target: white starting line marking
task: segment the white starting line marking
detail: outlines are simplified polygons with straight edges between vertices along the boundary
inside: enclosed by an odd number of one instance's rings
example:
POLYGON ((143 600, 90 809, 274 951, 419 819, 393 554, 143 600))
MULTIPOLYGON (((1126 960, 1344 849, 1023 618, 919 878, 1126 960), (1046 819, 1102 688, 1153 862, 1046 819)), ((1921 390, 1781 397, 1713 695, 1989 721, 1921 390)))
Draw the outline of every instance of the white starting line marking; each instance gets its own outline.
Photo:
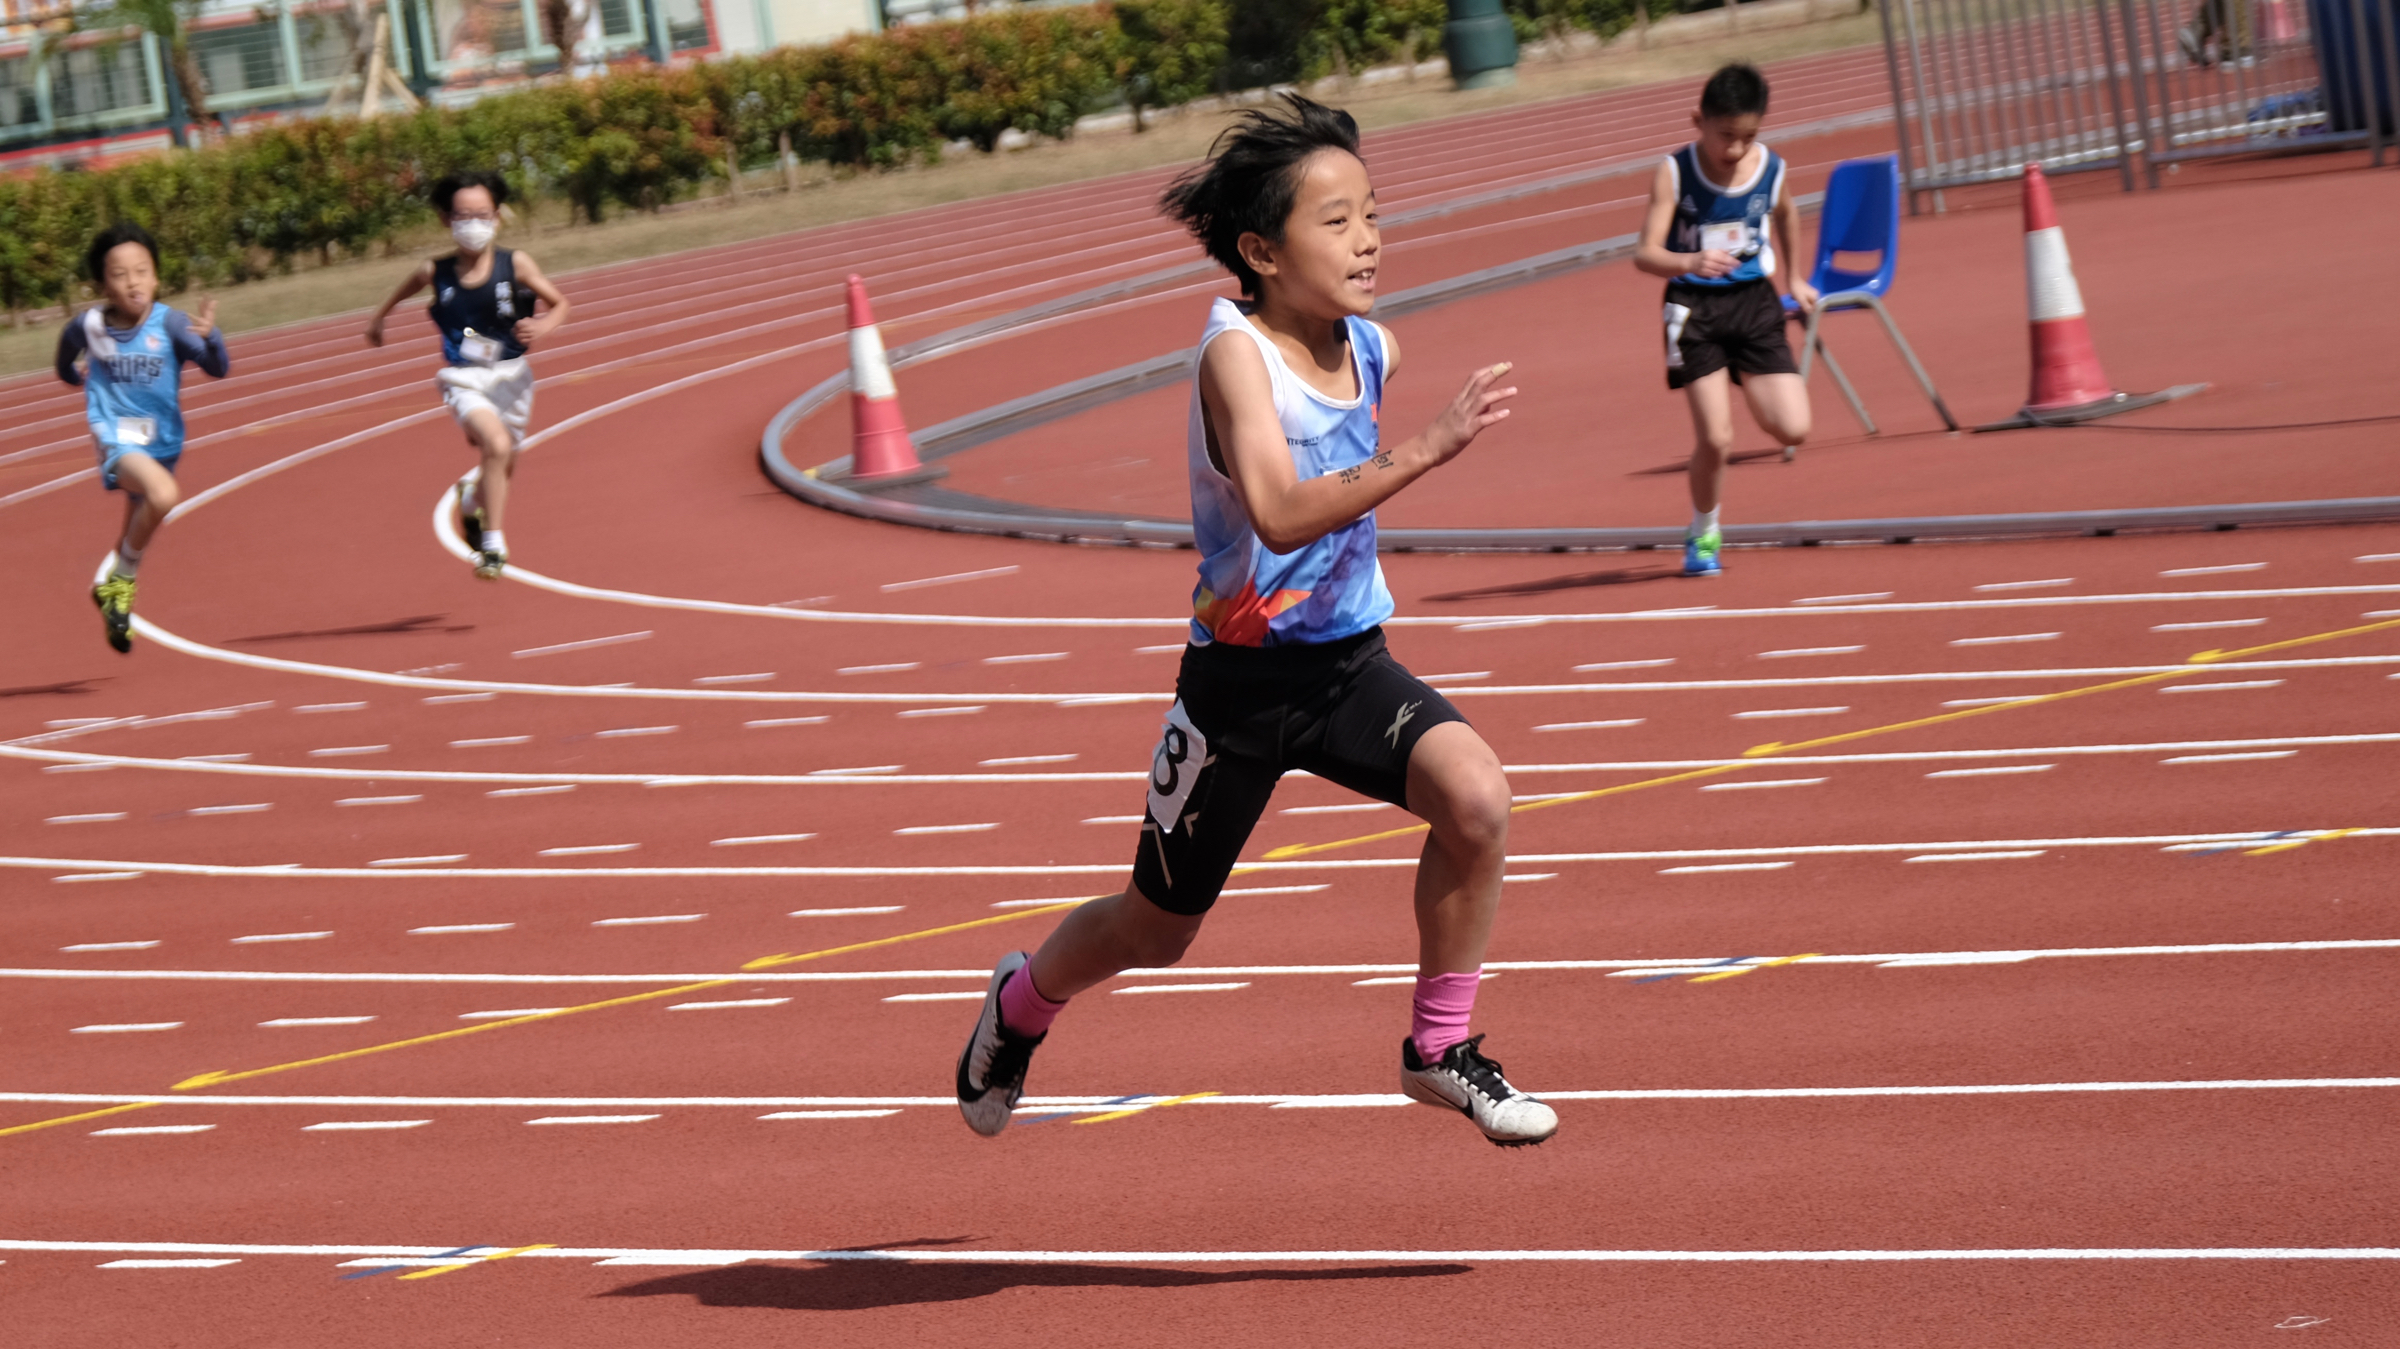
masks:
POLYGON ((2159 692, 2164 693, 2180 694, 2213 691, 2231 691, 2270 688, 2285 683, 2281 678, 2267 680, 2239 681, 2187 684, 2170 684, 2161 686, 2159 692))
POLYGON ((1329 815, 1377 812, 1393 808, 1386 802, 1359 802, 1338 804, 1281 808, 1277 813, 1287 815, 1329 815))
POLYGON ((60 948, 64 953, 87 953, 153 949, 162 944, 159 940, 130 941, 74 944, 60 948))
POLYGON ((1471 671, 1419 676, 1420 681, 1429 684, 1448 682, 1475 681, 1491 678, 1492 671, 1471 671))
POLYGON ((446 694, 424 696, 421 700, 423 704, 436 706, 488 701, 494 700, 498 694, 488 691, 446 694))
POLYGON ((216 1126, 212 1124, 185 1124, 181 1125, 124 1126, 91 1130, 92 1136, 141 1136, 194 1134, 213 1130, 216 1126))
POLYGON ((1865 645, 1850 645, 1829 647, 1785 649, 1757 653, 1759 659, 1776 659, 1853 654, 1866 651, 1865 645))
POLYGON ((220 1268, 240 1263, 238 1258, 214 1259, 197 1258, 183 1259, 170 1258, 158 1259, 145 1259, 135 1258, 111 1261, 100 1264, 97 1268, 118 1269, 220 1268))
POLYGON ((1075 753, 1062 753, 1006 757, 981 760, 979 766, 990 767, 1028 766, 1072 762, 1081 757, 1075 753))
POLYGON ((645 1122, 661 1117, 656 1114, 627 1114, 616 1115, 551 1116, 536 1118, 524 1122, 529 1125, 618 1124, 645 1122))
POLYGON ((191 808, 184 813, 198 817, 260 813, 272 809, 272 803, 248 803, 198 807, 191 808))
POLYGON ((1480 620, 1460 624, 1453 630, 1459 632, 1473 632, 1518 629, 1545 626, 1549 620, 1537 618, 1511 618, 1480 620))
POLYGON ((1868 593, 1798 598, 1791 603, 1803 605, 1859 603, 1890 599, 1894 597, 1895 592, 1866 592, 1868 593))
POLYGON ((2045 632, 1955 639, 1948 644, 1954 647, 1971 647, 2056 640, 2064 635, 2059 632, 2045 632))
POLYGON ((2056 764, 2012 765, 1931 771, 1924 776, 1933 779, 2010 775, 2044 772, 2054 769, 2056 764))
POLYGON ((683 923, 702 921, 708 916, 704 913, 642 916, 593 920, 592 926, 632 926, 683 923))
POLYGON ((516 924, 509 922, 492 923, 460 924, 426 926, 409 929, 409 935, 438 935, 494 933, 513 929, 516 924))
POLYGON ((351 1016, 296 1017, 272 1019, 257 1024, 262 1028, 288 1028, 344 1026, 366 1024, 378 1019, 372 1015, 351 1016))
POLYGON ((529 735, 515 735, 511 736, 485 737, 453 740, 449 742, 451 748, 476 748, 518 745, 530 743, 533 738, 529 735))
POLYGON ((1331 888, 1328 883, 1264 887, 1232 888, 1219 890, 1220 897, 1231 897, 1288 894, 1311 893, 1323 891, 1331 888))
POLYGON ((1180 992, 1225 991, 1237 990, 1251 986, 1248 981, 1232 982, 1148 985, 1117 988, 1111 991, 1114 995, 1180 992))
POLYGON ((653 631, 643 631, 523 649, 512 652, 514 658, 521 659, 579 651, 646 640, 654 636, 653 631))
POLYGON ((1943 853, 1918 855, 1902 859, 1907 863, 1915 863, 2033 858, 2045 855, 2045 850, 2033 849, 1975 853, 1943 853))
POLYGON ((1126 825, 1137 825, 1145 822, 1146 817, 1142 815, 1087 817, 1080 822, 1087 825, 1121 826, 1126 825))
POLYGON ((574 783, 487 790, 487 797, 503 798, 551 795, 573 792, 577 789, 574 783))
POLYGON ((654 736, 675 733, 681 728, 676 725, 650 726, 598 730, 592 733, 595 738, 621 738, 654 736))
POLYGON ((2255 627, 2265 624, 2268 620, 2263 618, 2257 618, 2170 623, 2153 625, 2150 630, 2154 632, 2176 632, 2255 627))
POLYGON ((371 868, 445 867, 468 860, 468 854, 448 854, 373 859, 367 864, 371 868))
POLYGON ((1842 714, 1851 711, 1847 706, 1828 706, 1822 707, 1756 710, 1736 712, 1732 714, 1735 719, 1767 719, 1809 717, 1842 714))
POLYGON ((433 1121, 424 1119, 397 1120, 328 1121, 303 1126, 302 1131, 308 1132, 376 1131, 413 1129, 430 1125, 433 1121))
POLYGON ((983 657, 980 663, 988 665, 1004 665, 1051 662, 1070 659, 1070 652, 1049 652, 983 657))
POLYGON ((335 935, 332 930, 319 931, 245 935, 229 939, 229 944, 259 944, 318 940, 327 939, 335 935))
POLYGON ((350 757, 381 754, 389 751, 391 747, 387 744, 319 748, 310 750, 309 754, 313 757, 350 757))
POLYGON ((2262 562, 2189 567, 2164 570, 2158 574, 2162 577, 2183 577, 2261 571, 2269 564, 2262 562))
MULTIPOLYGON (((515 1258, 581 1260, 611 1267, 715 1267, 762 1261, 1058 1265, 1321 1264, 1467 1263, 1808 1264, 1965 1262, 2290 1261, 2400 1261, 2400 1247, 2185 1247, 2081 1248, 1720 1249, 1714 1250, 1518 1248, 1483 1249, 1369 1249, 1146 1251, 897 1248, 825 1250, 556 1247, 526 1251, 515 1258)), ((126 1251, 204 1253, 222 1258, 204 1260, 211 1267, 254 1256, 361 1257, 382 1265, 410 1260, 437 1261, 450 1254, 449 1248, 400 1245, 290 1245, 126 1242, 0 1241, 0 1250, 112 1254, 126 1251)), ((159 1261, 138 1258, 110 1262, 110 1267, 160 1267, 159 1261)), ((1211 1096, 1188 1104, 1222 1100, 1211 1096)))
POLYGON ((694 684, 705 686, 720 686, 769 681, 777 678, 774 672, 703 676, 693 679, 694 684))
POLYGON ((2278 759, 2292 757, 2297 753, 2292 750, 2268 751, 2176 756, 2161 760, 2161 764, 2214 763, 2278 759))
POLYGON ((744 721, 745 728, 773 728, 793 726, 825 724, 831 717, 824 715, 762 719, 744 721))
POLYGON ((424 799, 421 794, 363 797, 338 799, 333 803, 338 807, 349 807, 391 805, 417 803, 424 799))
POLYGON ((791 1000, 787 997, 700 1001, 670 1004, 666 1010, 714 1010, 760 1008, 782 1006, 791 1000))
POLYGON ((837 669, 835 674, 845 676, 868 675, 915 671, 921 668, 922 663, 911 661, 843 667, 837 669))
POLYGON ((460 1014, 460 1019, 475 1020, 491 1020, 550 1014, 566 1010, 563 1008, 552 1007, 546 1008, 505 1009, 478 1011, 460 1014))
POLYGON ((342 712, 360 710, 370 705, 364 701, 350 701, 352 702, 329 703, 296 706, 292 710, 296 713, 302 714, 342 712))
POLYGON ((822 917, 883 915, 902 912, 905 906, 901 905, 863 906, 807 909, 792 911, 790 917, 822 917))
POLYGON ((540 849, 538 855, 545 857, 559 857, 626 853, 637 850, 642 846, 638 843, 624 843, 620 844, 566 846, 540 849))
POLYGON ((1941 705, 1946 708, 1957 708, 1991 706, 2022 702, 2039 697, 2039 695, 2010 695, 1954 700, 1947 700, 1941 705))
POLYGON ((1736 781, 1703 785, 1699 790, 1704 791, 1744 790, 1791 787, 1822 784, 1830 779, 1820 777, 1810 778, 1755 780, 1736 781))
POLYGON ((986 997, 985 990, 966 990, 922 993, 908 993, 886 996, 881 1000, 888 1003, 934 1002, 980 1000, 986 997))
POLYGON ((75 824, 122 821, 128 818, 128 812, 98 812, 48 817, 45 822, 51 824, 75 824))
POLYGON ((2053 578, 2049 579, 1978 584, 1973 588, 1978 592, 1998 592, 2057 587, 2073 584, 2074 578, 2053 578))
POLYGON ((1094 896, 1077 896, 1053 898, 1005 900, 994 902, 991 907, 1004 909, 1038 907, 1066 904, 1079 904, 1090 901, 1094 896))
POLYGON ((895 712, 897 718, 921 718, 977 714, 989 710, 984 705, 957 705, 939 707, 906 709, 895 712))
POLYGON ((1546 724, 1536 725, 1532 729, 1537 732, 1557 732, 1583 730, 1619 728, 1643 724, 1646 718, 1628 718, 1603 720, 1546 724))
POLYGON ((884 584, 878 588, 887 594, 1018 574, 1019 565, 1011 564, 1005 566, 884 584))
POLYGON ((112 1033, 133 1033, 166 1031, 181 1028, 185 1024, 180 1021, 150 1023, 107 1023, 91 1024, 72 1028, 70 1033, 87 1034, 112 1033))
POLYGON ((811 1119, 846 1119, 887 1117, 901 1113, 897 1108, 880 1109, 793 1111, 774 1112, 758 1116, 761 1121, 776 1121, 811 1119))
POLYGON ((1766 871, 1785 869, 1795 865, 1790 861, 1739 863, 1683 866, 1663 869, 1659 874, 1672 875, 1766 871))
POLYGON ((951 834, 983 832, 999 828, 998 822, 984 822, 947 825, 931 825, 902 827, 892 831, 895 835, 906 836, 951 834))

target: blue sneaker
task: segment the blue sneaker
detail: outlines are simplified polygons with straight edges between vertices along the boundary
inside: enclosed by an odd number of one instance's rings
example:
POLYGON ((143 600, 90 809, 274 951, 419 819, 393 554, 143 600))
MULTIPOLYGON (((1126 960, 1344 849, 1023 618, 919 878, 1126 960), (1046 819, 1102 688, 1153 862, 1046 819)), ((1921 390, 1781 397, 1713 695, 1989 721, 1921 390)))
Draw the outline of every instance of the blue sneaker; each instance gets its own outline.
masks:
POLYGON ((1720 552, 1722 545, 1721 533, 1715 530, 1685 539, 1683 570, 1685 576, 1697 576, 1714 577, 1721 576, 1720 552))

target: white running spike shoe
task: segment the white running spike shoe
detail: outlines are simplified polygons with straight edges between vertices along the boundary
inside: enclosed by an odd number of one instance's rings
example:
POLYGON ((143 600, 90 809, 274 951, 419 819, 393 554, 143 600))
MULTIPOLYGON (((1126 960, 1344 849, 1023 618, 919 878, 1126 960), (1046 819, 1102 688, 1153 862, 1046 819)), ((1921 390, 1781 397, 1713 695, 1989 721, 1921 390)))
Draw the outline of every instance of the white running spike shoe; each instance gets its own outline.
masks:
POLYGON ((1403 1039, 1401 1085, 1405 1094, 1417 1102, 1455 1110, 1469 1117, 1493 1144, 1505 1147, 1536 1145, 1550 1138, 1557 1131, 1558 1119, 1552 1108, 1513 1087, 1505 1078, 1500 1064, 1480 1053, 1481 1034, 1450 1047, 1435 1064, 1423 1063, 1412 1037, 1403 1039))
POLYGON ((973 1031, 959 1061, 956 1082, 957 1099, 962 1116, 974 1131, 989 1138, 1004 1132, 1023 1093, 1024 1079, 1032 1052, 1046 1036, 1024 1036, 1005 1026, 1000 1013, 1000 992, 1011 977, 1021 976, 1030 960, 1022 951, 1006 955, 995 969, 973 1031))

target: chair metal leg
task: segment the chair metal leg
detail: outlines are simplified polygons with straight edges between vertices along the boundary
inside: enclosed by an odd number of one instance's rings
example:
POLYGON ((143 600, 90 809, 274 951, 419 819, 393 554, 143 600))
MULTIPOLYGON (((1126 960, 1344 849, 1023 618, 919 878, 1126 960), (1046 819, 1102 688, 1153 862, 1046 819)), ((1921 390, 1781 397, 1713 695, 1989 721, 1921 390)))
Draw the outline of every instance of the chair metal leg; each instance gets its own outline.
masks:
MULTIPOLYGON (((1814 356, 1821 352, 1827 369, 1866 433, 1871 436, 1880 433, 1858 394, 1823 338, 1819 328, 1825 306, 1821 305, 1808 315, 1798 373, 1804 384, 1808 378, 1814 356)), ((1796 459, 1797 446, 1787 445, 1783 447, 1783 460, 1788 463, 1796 459)))
POLYGON ((1952 433, 1961 429, 1928 374, 1887 309, 1874 296, 1860 292, 1857 298, 1875 312, 1893 343, 1903 356, 1930 402, 1952 433))
POLYGON ((1870 436, 1880 435, 1880 431, 1869 414, 1860 397, 1831 351, 1820 336, 1817 344, 1824 357, 1826 367, 1861 424, 1866 434, 1870 436))

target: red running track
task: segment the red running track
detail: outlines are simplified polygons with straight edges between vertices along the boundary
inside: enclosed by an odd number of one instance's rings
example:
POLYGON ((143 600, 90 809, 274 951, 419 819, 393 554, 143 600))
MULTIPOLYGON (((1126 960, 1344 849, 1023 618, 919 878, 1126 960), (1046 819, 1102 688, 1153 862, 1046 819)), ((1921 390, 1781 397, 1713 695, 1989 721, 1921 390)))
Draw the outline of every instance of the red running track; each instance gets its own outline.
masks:
MULTIPOLYGON (((88 484, 14 503, 4 731, 7 1045, 0 1128, 135 1106, 0 1140, 11 1197, 0 1249, 12 1318, 39 1344, 194 1343, 1101 1343, 1140 1334, 1217 1342, 1451 1342, 1458 1323, 1573 1343, 1988 1344, 2252 1344, 2286 1324, 2333 1343, 2374 1343, 2389 1306, 2393 1064, 2388 770, 2400 649, 2383 628, 2076 698, 2041 697, 2177 669, 2186 656, 2380 624, 2400 605, 2400 529, 2368 528, 1990 546, 1743 554, 1709 593, 1645 588, 1647 560, 1394 557, 1398 649, 1461 698, 1526 796, 1481 1024, 1514 1075, 1560 1102, 1562 1135, 1529 1155, 1488 1150, 1455 1119, 1387 1102, 1406 994, 1408 838, 1269 857, 1406 824, 1296 778, 1188 964, 1081 998, 1035 1068, 1033 1111, 997 1145, 966 1135, 945 1100, 966 1001, 997 952, 1038 938, 1046 915, 744 973, 743 962, 928 932, 1118 885, 1189 559, 902 532, 809 511, 766 485, 748 451, 765 415, 836 360, 822 301, 856 252, 882 248, 886 311, 928 332, 1054 292, 1042 219, 1073 202, 1097 269, 1154 270, 1184 256, 1141 212, 1156 176, 975 208, 1026 213, 1017 233, 940 253, 964 208, 580 278, 593 316, 545 366, 544 427, 587 412, 527 461, 519 585, 477 585, 430 534, 436 500, 463 456, 433 417, 252 478, 176 523, 143 596, 152 630, 129 661, 101 649, 77 586, 107 529, 88 484), (663 997, 512 1025, 477 1014, 570 1007, 700 984, 663 997), (1851 732, 1864 738, 1745 762, 1750 746, 1851 732), (1540 801, 1727 766, 1747 767, 1554 806, 1540 801), (822 343, 707 382, 661 387, 799 343, 822 343), (177 1081, 303 1063, 176 1096, 177 1081), (1907 724, 2029 695, 2041 701, 1932 725, 1907 724)), ((211 392, 246 429, 193 454, 195 482, 215 484, 423 409, 422 386, 326 327, 236 345, 242 374, 211 392)), ((1182 341, 1191 295, 1067 322, 910 373, 919 424, 1182 341)), ((1511 219, 1608 200, 1600 185, 1434 222, 1394 263, 1410 284, 1618 228, 1511 219)), ((1378 146, 1378 173, 1464 195, 1513 176, 1530 151, 1445 163, 1428 128, 1378 146)), ((1689 89, 1592 98, 1587 161, 1657 144, 1689 89)), ((1490 138, 1543 129, 1531 113, 1467 121, 1490 138)), ((1873 62, 1844 56, 1800 67, 1831 87, 1873 62)), ((73 408, 28 386, 9 421, 73 408)))

